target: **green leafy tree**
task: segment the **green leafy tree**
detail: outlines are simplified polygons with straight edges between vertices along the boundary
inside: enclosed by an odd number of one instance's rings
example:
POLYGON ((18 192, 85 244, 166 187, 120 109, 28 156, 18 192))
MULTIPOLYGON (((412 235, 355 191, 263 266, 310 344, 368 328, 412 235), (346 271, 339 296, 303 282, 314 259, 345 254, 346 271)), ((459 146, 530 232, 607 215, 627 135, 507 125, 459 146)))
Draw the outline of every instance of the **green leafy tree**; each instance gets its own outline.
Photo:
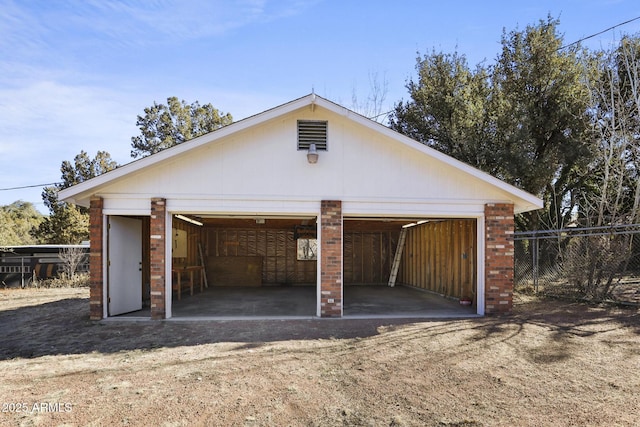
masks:
POLYGON ((210 104, 200 105, 197 101, 189 105, 184 101, 179 101, 177 97, 171 97, 167 99, 167 105, 154 103, 153 106, 144 109, 144 116, 137 116, 137 125, 140 130, 140 135, 132 137, 132 147, 131 156, 134 158, 147 156, 161 151, 229 124, 233 121, 231 114, 225 114, 215 108, 210 104))
POLYGON ((449 54, 434 52, 417 59, 418 82, 409 81, 407 85, 411 101, 397 103, 390 119, 390 127, 412 138, 460 160, 496 175, 500 175, 499 163, 491 146, 489 137, 491 114, 489 106, 491 98, 487 70, 479 65, 474 71, 469 68, 465 56, 457 53, 449 54))
POLYGON ((36 238, 31 233, 32 229, 37 228, 44 219, 43 215, 37 211, 33 204, 19 200, 9 205, 0 207, 0 247, 5 246, 30 245, 38 243, 36 238))
POLYGON ((42 242, 48 244, 78 244, 89 237, 88 229, 89 223, 88 218, 88 214, 81 213, 77 207, 64 203, 58 203, 52 210, 50 216, 46 218, 40 225, 37 231, 37 234, 42 242))
POLYGON ((545 199, 547 210, 541 214, 536 212, 517 218, 520 229, 537 228, 541 225, 555 227, 566 221, 572 210, 568 205, 572 188, 579 184, 584 170, 592 155, 588 113, 589 93, 583 81, 584 75, 579 48, 562 49, 562 39, 557 30, 559 21, 549 18, 521 31, 504 32, 502 36, 502 50, 495 63, 490 67, 479 66, 471 71, 463 55, 435 53, 418 59, 418 82, 410 81, 407 86, 412 99, 397 104, 389 123, 394 129, 545 199))
POLYGON ((109 153, 100 150, 92 160, 84 150, 74 158, 73 163, 69 161, 63 161, 61 167, 61 176, 62 182, 52 187, 46 187, 43 191, 42 195, 44 203, 50 209, 50 215, 39 225, 36 234, 41 242, 52 244, 77 244, 89 237, 88 228, 89 222, 88 209, 67 204, 58 200, 58 191, 80 183, 116 168, 118 164, 110 158, 109 153))
POLYGON ((530 215, 528 227, 537 228, 541 222, 548 227, 556 227, 564 224, 573 207, 568 205, 561 209, 574 187, 580 183, 582 173, 592 157, 592 146, 591 129, 588 114, 590 96, 584 81, 585 75, 579 46, 562 49, 563 39, 558 33, 559 21, 549 18, 535 26, 528 26, 524 31, 504 33, 502 39, 502 52, 493 71, 494 110, 496 114, 498 134, 496 144, 500 146, 504 175, 508 181, 532 193, 544 198, 549 209, 544 216, 530 215))

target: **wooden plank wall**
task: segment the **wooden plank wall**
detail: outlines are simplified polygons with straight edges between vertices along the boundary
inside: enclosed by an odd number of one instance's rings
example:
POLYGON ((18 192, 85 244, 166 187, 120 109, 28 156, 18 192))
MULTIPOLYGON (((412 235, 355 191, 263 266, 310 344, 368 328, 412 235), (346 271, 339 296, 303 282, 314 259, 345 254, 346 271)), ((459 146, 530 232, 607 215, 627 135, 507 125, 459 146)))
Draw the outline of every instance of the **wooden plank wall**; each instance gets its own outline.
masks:
MULTIPOLYGON (((248 257, 259 256, 263 257, 263 270, 262 274, 263 284, 316 284, 316 271, 317 265, 316 261, 297 261, 297 245, 292 231, 277 229, 258 230, 254 229, 214 229, 210 228, 205 230, 206 234, 207 257, 248 257)), ((378 232, 356 231, 344 231, 344 284, 379 284, 388 282, 393 257, 396 249, 399 230, 378 232)))
POLYGON ((394 254, 396 250, 399 230, 393 231, 386 230, 378 232, 356 231, 345 231, 343 236, 344 242, 344 248, 343 255, 344 259, 343 268, 345 285, 354 284, 382 284, 388 282, 394 254))
POLYGON ((446 296, 458 298, 465 297, 475 298, 476 280, 476 221, 472 219, 461 219, 432 222, 409 228, 407 234, 404 251, 398 278, 398 282, 435 292, 446 296))
POLYGON ((206 229, 207 257, 252 257, 259 256, 263 258, 262 269, 262 284, 316 284, 316 260, 297 261, 297 245, 293 231, 278 229, 267 229, 263 230, 251 229, 206 229))
POLYGON ((198 242, 202 242, 204 247, 204 239, 203 241, 204 232, 203 227, 197 226, 175 218, 174 217, 172 229, 186 230, 187 234, 187 258, 173 258, 173 266, 191 266, 200 265, 198 254, 198 242))
POLYGON ((263 283, 262 272, 263 274, 263 257, 257 256, 235 256, 227 257, 220 256, 216 257, 207 257, 206 269, 209 280, 209 285, 218 286, 261 286, 263 283))

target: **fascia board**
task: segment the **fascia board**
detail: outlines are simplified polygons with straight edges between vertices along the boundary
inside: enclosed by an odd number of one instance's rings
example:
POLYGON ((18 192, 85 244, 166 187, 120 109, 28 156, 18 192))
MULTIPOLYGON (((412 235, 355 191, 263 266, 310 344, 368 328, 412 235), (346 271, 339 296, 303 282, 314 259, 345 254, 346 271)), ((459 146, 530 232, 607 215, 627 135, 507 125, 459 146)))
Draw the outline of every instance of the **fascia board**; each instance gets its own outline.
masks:
POLYGON ((337 114, 342 115, 372 130, 436 159, 480 180, 498 188, 511 196, 524 202, 517 213, 543 208, 543 201, 539 198, 525 191, 498 179, 487 173, 458 160, 424 144, 418 142, 395 131, 379 123, 365 117, 357 113, 322 98, 318 97, 316 104, 337 114))
POLYGON ((101 186, 115 181, 128 175, 182 154, 207 144, 213 143, 230 135, 247 129, 302 108, 318 106, 351 120, 365 127, 455 168, 469 175, 503 191, 520 203, 516 203, 516 213, 539 209, 543 207, 543 201, 534 195, 502 181, 478 169, 401 134, 379 123, 369 119, 357 113, 314 94, 311 94, 300 98, 229 125, 158 153, 130 163, 92 179, 60 191, 59 196, 60 200, 75 202, 93 192, 101 186))
POLYGON ((131 174, 187 152, 207 144, 212 143, 232 134, 236 133, 312 104, 315 100, 315 95, 309 95, 298 99, 234 123, 155 154, 126 164, 104 174, 62 190, 59 193, 59 199, 74 203, 84 195, 94 192, 99 187, 114 182, 131 174))

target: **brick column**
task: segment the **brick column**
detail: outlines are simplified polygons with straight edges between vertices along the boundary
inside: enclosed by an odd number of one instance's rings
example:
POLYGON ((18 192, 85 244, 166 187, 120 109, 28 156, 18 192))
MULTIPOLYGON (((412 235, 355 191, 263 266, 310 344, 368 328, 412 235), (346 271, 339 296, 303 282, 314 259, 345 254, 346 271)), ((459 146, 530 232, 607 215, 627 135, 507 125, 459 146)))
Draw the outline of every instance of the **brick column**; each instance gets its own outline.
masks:
POLYGON ((103 198, 92 198, 90 201, 89 224, 90 243, 89 258, 90 280, 90 320, 99 320, 103 318, 104 307, 103 302, 104 293, 103 278, 103 249, 104 245, 103 226, 103 198))
POLYGON ((151 319, 164 319, 166 316, 165 295, 166 291, 165 283, 166 279, 165 269, 166 257, 165 243, 166 239, 166 200, 161 198, 151 198, 151 205, 150 230, 150 280, 151 319))
POLYGON ((490 314, 511 312, 513 300, 514 276, 514 246, 513 242, 514 224, 514 208, 512 204, 486 204, 485 209, 485 313, 490 314))
POLYGON ((343 253, 342 229, 343 225, 341 201, 321 201, 321 208, 320 224, 321 230, 321 246, 320 261, 321 281, 320 285, 321 289, 321 317, 342 317, 342 311, 343 261, 342 259, 343 253))

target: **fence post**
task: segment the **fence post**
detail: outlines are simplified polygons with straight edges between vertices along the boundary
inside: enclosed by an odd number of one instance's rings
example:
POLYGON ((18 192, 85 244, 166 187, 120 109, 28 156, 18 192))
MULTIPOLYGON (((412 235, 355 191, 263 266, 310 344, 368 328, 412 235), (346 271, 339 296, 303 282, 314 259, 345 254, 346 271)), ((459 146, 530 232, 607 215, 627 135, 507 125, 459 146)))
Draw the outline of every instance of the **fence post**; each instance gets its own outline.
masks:
POLYGON ((538 294, 539 276, 539 247, 538 236, 533 236, 532 243, 532 252, 533 270, 532 268, 534 287, 534 291, 538 294))

